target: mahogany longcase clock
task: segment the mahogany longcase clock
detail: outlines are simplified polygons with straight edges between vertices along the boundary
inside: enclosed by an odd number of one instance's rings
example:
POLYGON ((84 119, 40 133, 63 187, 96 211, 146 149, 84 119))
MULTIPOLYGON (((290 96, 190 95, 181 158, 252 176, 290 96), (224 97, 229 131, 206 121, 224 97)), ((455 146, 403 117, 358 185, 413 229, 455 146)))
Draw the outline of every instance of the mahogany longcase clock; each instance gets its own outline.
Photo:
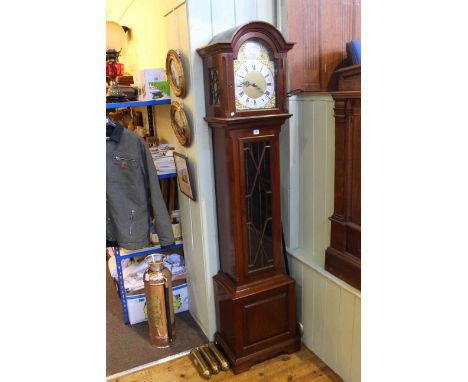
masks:
POLYGON ((203 59, 205 90, 206 120, 212 129, 217 207, 220 269, 214 279, 217 326, 215 338, 229 359, 236 374, 248 369, 254 363, 283 352, 292 352, 300 349, 300 339, 296 326, 295 281, 283 272, 282 259, 280 202, 279 135, 282 124, 290 117, 285 102, 285 62, 287 53, 292 47, 275 27, 265 22, 252 22, 226 31, 214 37, 208 45, 196 50, 203 59))

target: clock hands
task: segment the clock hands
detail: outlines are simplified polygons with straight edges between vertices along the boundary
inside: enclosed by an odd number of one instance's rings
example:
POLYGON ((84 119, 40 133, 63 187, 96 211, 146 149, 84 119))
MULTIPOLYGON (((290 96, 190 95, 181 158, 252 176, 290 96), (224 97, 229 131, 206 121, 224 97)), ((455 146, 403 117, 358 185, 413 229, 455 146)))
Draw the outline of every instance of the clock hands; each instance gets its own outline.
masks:
POLYGON ((246 87, 251 86, 255 88, 261 92, 263 93, 263 91, 256 83, 252 83, 247 80, 243 82, 242 81, 241 85, 248 86, 246 87))

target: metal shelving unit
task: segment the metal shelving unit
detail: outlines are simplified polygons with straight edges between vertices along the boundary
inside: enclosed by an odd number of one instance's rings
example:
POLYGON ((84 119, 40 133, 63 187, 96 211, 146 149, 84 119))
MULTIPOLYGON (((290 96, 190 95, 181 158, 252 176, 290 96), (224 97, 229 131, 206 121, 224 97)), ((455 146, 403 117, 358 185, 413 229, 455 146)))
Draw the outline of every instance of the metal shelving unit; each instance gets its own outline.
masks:
MULTIPOLYGON (((162 248, 150 247, 139 250, 133 251, 122 256, 120 254, 120 247, 114 247, 114 254, 116 262, 119 290, 121 301, 124 320, 124 324, 129 324, 129 319, 127 302, 128 298, 125 288, 122 267, 122 260, 158 253, 164 253, 179 249, 183 249, 183 244, 176 244, 171 246, 162 248)), ((136 107, 147 106, 150 135, 154 135, 153 122, 153 113, 152 108, 153 106, 171 104, 171 99, 166 99, 164 100, 132 101, 117 103, 106 103, 106 109, 112 109, 130 107, 136 107)), ((174 173, 166 173, 158 175, 159 179, 175 178, 178 174, 174 173)), ((140 295, 136 296, 131 296, 132 298, 141 297, 140 295)))

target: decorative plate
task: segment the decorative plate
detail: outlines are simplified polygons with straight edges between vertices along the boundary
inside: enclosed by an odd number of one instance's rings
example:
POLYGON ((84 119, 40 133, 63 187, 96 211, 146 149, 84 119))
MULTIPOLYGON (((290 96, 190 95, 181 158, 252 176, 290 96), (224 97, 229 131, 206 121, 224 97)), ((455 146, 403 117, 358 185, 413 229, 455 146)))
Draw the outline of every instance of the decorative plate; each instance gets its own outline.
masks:
POLYGON ((176 97, 185 97, 186 88, 186 84, 185 79, 182 62, 180 56, 176 51, 172 49, 168 51, 166 58, 166 74, 171 88, 176 97))
POLYGON ((180 104, 175 100, 171 105, 170 111, 171 125, 176 136, 180 144, 184 146, 190 146, 190 130, 186 116, 184 111, 180 104))

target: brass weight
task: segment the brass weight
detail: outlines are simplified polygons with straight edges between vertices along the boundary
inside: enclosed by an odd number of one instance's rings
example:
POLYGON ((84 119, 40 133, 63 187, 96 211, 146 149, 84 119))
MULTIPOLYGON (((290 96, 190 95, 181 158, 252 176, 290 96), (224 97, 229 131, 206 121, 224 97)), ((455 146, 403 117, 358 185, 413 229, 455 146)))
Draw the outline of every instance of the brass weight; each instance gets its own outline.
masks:
POLYGON ((216 359, 221 366, 221 370, 225 371, 229 370, 229 363, 218 348, 216 346, 214 343, 210 342, 208 346, 209 349, 216 359))
POLYGON ((201 377, 205 379, 210 379, 211 375, 211 373, 208 366, 205 361, 198 348, 195 348, 190 351, 189 357, 192 361, 192 362, 198 371, 201 377))
POLYGON ((209 350, 207 345, 204 345, 199 347, 200 351, 202 355, 205 359, 209 366, 212 373, 213 374, 218 374, 220 370, 220 366, 217 361, 215 357, 213 356, 209 350))

